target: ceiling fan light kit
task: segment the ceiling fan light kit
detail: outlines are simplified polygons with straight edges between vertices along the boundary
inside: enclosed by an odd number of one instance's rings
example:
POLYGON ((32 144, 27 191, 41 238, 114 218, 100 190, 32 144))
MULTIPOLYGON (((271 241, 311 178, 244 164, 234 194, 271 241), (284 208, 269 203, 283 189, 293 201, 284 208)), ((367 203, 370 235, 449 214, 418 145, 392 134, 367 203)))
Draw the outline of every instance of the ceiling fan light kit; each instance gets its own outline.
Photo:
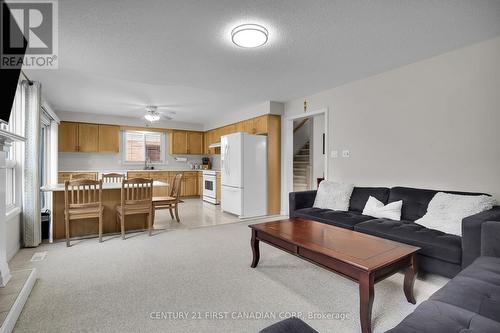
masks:
POLYGON ((158 113, 153 111, 149 111, 149 113, 144 116, 145 119, 150 122, 155 122, 160 120, 160 115, 158 113))

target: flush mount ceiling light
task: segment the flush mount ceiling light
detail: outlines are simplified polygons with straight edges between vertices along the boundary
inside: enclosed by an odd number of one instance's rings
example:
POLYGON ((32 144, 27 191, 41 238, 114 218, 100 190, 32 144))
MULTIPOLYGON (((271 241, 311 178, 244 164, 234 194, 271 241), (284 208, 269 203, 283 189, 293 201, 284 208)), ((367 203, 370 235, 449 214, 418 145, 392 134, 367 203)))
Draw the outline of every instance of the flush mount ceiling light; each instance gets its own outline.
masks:
POLYGON ((262 26, 255 24, 244 24, 236 27, 232 30, 231 35, 232 40, 235 45, 245 48, 253 48, 261 46, 265 44, 268 40, 268 33, 267 29, 262 26))

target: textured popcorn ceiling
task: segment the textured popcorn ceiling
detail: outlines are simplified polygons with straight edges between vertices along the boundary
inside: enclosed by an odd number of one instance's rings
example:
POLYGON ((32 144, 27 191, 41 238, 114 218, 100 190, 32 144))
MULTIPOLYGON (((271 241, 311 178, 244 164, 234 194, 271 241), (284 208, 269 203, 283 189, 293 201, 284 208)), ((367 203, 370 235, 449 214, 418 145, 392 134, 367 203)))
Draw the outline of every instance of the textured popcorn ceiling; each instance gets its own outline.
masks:
POLYGON ((33 70, 28 72, 31 78, 43 81, 45 96, 57 111, 71 111, 140 117, 144 111, 133 104, 164 104, 177 113, 176 121, 201 123, 267 100, 285 101, 333 87, 500 35, 500 0, 447 1, 402 0, 386 1, 281 0, 263 1, 235 0, 218 1, 112 0, 59 0, 60 70, 33 70), (243 22, 260 23, 269 30, 269 43, 263 47, 251 50, 238 48, 230 42, 230 29, 243 22))

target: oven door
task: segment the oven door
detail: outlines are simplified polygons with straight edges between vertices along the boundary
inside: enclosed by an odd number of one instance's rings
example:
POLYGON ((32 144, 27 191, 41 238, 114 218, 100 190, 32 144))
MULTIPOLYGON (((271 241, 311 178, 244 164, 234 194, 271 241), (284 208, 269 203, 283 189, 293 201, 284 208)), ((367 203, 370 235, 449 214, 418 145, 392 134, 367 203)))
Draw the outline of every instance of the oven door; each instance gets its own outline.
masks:
POLYGON ((206 197, 212 198, 216 198, 216 176, 207 175, 203 177, 204 186, 203 189, 203 196, 206 197))

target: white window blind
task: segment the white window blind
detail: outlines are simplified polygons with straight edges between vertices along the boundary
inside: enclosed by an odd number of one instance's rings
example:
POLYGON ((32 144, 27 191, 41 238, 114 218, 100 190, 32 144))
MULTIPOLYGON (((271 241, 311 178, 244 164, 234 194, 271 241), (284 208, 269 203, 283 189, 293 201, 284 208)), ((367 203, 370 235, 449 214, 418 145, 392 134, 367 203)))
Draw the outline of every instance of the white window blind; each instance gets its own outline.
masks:
POLYGON ((147 132, 124 131, 124 151, 125 155, 124 158, 125 162, 144 162, 147 160, 153 163, 162 163, 162 154, 165 145, 162 133, 147 132))

